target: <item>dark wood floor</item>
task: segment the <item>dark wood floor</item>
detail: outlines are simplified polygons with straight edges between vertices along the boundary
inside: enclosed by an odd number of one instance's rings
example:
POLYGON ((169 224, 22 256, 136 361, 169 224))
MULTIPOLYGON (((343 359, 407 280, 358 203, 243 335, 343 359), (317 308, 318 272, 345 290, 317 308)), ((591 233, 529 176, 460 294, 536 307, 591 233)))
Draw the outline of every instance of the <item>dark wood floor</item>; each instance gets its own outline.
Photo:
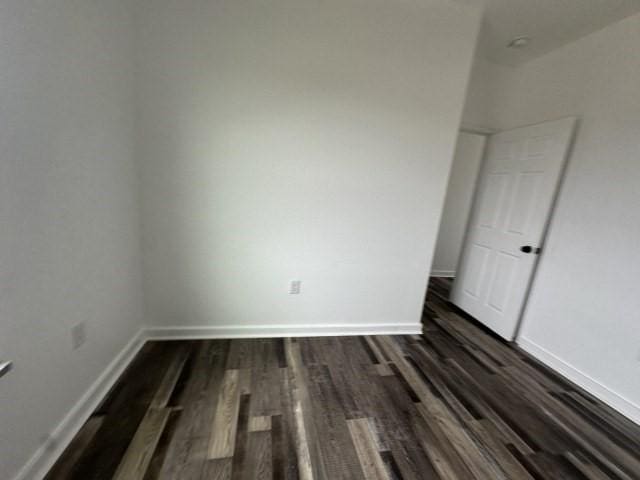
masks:
POLYGON ((640 479, 640 428, 541 366, 526 354, 486 333, 443 300, 448 284, 437 279, 427 304, 424 336, 397 336, 148 342, 49 474, 47 479, 220 479, 390 479, 479 479, 640 479))

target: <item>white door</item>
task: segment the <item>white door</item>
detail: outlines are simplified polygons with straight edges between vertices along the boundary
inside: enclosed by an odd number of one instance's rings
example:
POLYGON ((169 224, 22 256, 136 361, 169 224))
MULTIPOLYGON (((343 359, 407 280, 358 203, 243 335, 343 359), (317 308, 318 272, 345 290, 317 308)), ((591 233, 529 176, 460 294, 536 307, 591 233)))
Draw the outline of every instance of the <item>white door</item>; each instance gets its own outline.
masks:
POLYGON ((575 126, 575 117, 559 120, 497 133, 489 138, 485 161, 482 167, 460 266, 454 283, 451 301, 509 341, 514 338, 548 220, 575 126))

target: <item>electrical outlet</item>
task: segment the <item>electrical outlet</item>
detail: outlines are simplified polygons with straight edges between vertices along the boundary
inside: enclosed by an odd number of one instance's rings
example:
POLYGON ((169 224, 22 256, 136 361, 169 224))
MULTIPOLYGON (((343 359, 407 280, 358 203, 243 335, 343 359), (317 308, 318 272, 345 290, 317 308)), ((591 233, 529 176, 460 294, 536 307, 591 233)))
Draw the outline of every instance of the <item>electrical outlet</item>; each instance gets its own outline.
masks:
POLYGON ((81 322, 71 327, 71 335, 72 349, 75 350, 82 346, 87 340, 86 324, 85 322, 81 322))
POLYGON ((289 294, 295 295, 300 294, 301 290, 301 281, 299 280, 291 280, 290 285, 289 294))

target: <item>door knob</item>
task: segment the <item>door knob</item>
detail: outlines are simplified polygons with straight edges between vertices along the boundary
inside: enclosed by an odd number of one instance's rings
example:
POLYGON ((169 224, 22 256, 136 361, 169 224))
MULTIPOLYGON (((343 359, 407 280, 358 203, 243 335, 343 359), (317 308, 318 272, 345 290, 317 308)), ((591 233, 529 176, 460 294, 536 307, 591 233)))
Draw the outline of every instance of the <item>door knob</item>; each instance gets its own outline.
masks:
POLYGON ((527 245, 525 246, 521 246, 520 249, 521 252, 529 254, 529 253, 540 254, 541 250, 541 248, 537 247, 535 248, 531 246, 527 245))

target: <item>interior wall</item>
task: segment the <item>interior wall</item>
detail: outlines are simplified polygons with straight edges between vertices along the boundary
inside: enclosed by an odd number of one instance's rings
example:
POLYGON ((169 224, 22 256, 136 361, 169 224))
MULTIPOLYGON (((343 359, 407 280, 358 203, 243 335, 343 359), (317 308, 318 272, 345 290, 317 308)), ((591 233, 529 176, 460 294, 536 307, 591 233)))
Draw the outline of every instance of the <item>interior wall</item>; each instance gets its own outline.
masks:
POLYGON ((132 16, 125 0, 60 0, 53 2, 30 0, 3 0, 0 4, 0 143, 3 157, 0 166, 0 270, 2 277, 0 292, 0 360, 13 360, 15 368, 0 380, 0 479, 12 478, 111 361, 140 329, 142 316, 139 242, 133 128, 132 16), (86 322, 88 341, 73 352, 70 328, 80 322, 86 322))
POLYGON ((274 2, 223 0, 217 2, 146 0, 139 9, 140 111, 139 147, 142 166, 144 273, 148 324, 171 326, 326 326, 345 325, 418 327, 479 21, 479 11, 445 0, 395 2, 350 0, 307 1, 281 0, 274 2), (288 295, 290 280, 302 281, 301 295, 288 295))
POLYGON ((640 282, 640 256, 637 252, 637 242, 640 237, 640 99, 640 64, 637 60, 640 41, 640 15, 635 15, 515 69, 504 70, 491 114, 493 126, 504 129, 571 115, 580 117, 578 134, 526 311, 519 342, 529 350, 640 423, 640 282))
POLYGON ((492 132, 497 128, 495 114, 496 105, 500 103, 502 98, 502 84, 509 79, 515 67, 502 65, 489 61, 476 54, 473 64, 469 83, 466 94, 462 123, 463 127, 484 132, 492 132))
POLYGON ((477 179, 483 156, 486 136, 472 133, 460 132, 457 142, 446 194, 431 270, 431 276, 437 276, 454 277, 457 267, 466 231, 467 223, 473 200, 477 179))

